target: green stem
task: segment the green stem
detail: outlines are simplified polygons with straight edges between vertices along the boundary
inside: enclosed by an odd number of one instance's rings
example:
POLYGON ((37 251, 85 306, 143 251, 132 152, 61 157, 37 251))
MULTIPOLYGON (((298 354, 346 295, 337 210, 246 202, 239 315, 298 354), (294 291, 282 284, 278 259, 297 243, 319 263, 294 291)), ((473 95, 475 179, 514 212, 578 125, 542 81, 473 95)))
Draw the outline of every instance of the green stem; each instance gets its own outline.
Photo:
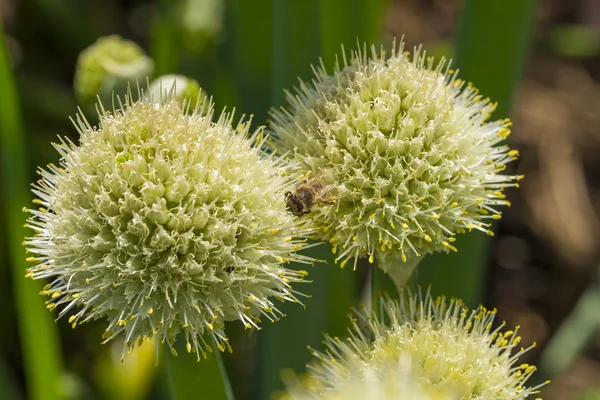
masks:
POLYGON ((214 355, 216 359, 223 383, 224 389, 226 396, 227 400, 235 400, 235 397, 232 388, 222 357, 221 352, 218 351, 215 346, 213 346, 214 350, 215 348, 214 355))
POLYGON ((385 263, 380 263, 380 268, 386 273, 387 273, 394 283, 398 292, 405 288, 414 272, 416 268, 421 262, 423 260, 423 256, 415 257, 410 258, 407 262, 402 262, 398 260, 389 264, 385 263))
POLYGON ((366 268, 367 268, 366 274, 364 279, 361 299, 365 309, 368 313, 372 313, 373 309, 374 283, 375 285, 375 264, 369 263, 366 268))
POLYGON ((207 359, 201 359, 197 362, 197 354, 188 354, 187 350, 181 342, 175 345, 178 356, 173 355, 168 347, 161 356, 160 362, 165 364, 162 370, 162 382, 167 393, 173 400, 183 399, 204 398, 214 400, 234 400, 232 388, 227 373, 223 364, 221 352, 213 346, 213 350, 207 359))
POLYGON ((166 345, 162 345, 163 349, 167 351, 162 351, 162 362, 163 382, 166 387, 166 392, 168 393, 168 397, 172 400, 176 400, 178 399, 173 378, 172 364, 170 355, 166 345))

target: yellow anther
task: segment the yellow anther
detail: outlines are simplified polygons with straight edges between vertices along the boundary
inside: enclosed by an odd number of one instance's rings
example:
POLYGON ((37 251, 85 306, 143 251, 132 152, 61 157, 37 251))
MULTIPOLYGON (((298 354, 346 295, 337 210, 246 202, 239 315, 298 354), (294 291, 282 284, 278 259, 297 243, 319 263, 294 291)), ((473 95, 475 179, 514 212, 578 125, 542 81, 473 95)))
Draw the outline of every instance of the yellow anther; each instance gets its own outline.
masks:
POLYGON ((408 229, 409 228, 408 224, 404 223, 402 225, 403 230, 404 229, 408 229))
POLYGON ((171 348, 170 351, 174 356, 178 356, 178 355, 177 351, 173 348, 171 348))
POLYGON ((369 260, 368 258, 369 263, 373 263, 374 261, 374 257, 371 253, 371 255, 369 255, 369 260))
POLYGON ((522 338, 519 336, 517 336, 513 341, 513 345, 518 345, 521 341, 522 338))
POLYGON ((493 231, 489 230, 486 230, 486 234, 489 236, 493 237, 495 235, 493 231))
POLYGON ((290 242, 292 239, 292 237, 290 236, 288 236, 284 238, 284 242, 290 242))
POLYGON ((344 268, 347 263, 348 260, 347 259, 343 260, 340 264, 340 268, 344 268))
POLYGON ((432 242, 432 238, 428 235, 425 235, 424 238, 427 242, 432 242))

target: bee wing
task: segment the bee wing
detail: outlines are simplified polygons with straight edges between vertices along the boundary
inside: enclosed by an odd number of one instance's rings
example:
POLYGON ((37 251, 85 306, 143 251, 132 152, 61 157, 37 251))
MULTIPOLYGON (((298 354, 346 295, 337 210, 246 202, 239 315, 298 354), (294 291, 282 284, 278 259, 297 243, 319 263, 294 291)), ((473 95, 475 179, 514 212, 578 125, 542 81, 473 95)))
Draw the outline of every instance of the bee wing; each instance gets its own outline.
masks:
POLYGON ((328 184, 330 185, 323 186, 316 194, 314 202, 317 203, 331 203, 336 201, 343 197, 343 192, 339 186, 332 184, 328 184))

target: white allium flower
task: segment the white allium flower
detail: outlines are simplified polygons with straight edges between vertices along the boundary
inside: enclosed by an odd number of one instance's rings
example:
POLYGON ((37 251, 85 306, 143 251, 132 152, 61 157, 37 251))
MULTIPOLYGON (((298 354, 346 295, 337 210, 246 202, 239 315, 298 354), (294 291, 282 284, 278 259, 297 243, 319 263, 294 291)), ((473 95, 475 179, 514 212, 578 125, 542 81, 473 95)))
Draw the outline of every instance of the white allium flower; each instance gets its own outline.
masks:
POLYGON ((421 400, 456 400, 454 393, 431 387, 425 387, 427 382, 419 382, 418 378, 410 373, 410 361, 408 357, 395 363, 388 363, 375 367, 369 365, 347 371, 347 378, 330 388, 323 387, 322 382, 313 379, 309 376, 297 380, 289 379, 289 388, 287 393, 283 395, 281 399, 300 400, 318 399, 323 400, 363 400, 367 399, 380 400, 396 400, 400 399, 421 400))
MULTIPOLYGON (((391 384, 385 380, 394 377, 394 373, 389 369, 398 368, 397 374, 418 380, 419 389, 440 395, 449 395, 454 399, 525 399, 537 393, 540 386, 527 387, 526 383, 535 370, 534 366, 518 363, 519 357, 533 347, 518 349, 521 338, 517 333, 518 329, 503 331, 504 324, 494 329, 493 323, 496 312, 482 307, 469 311, 460 300, 448 300, 442 297, 433 299, 429 293, 414 295, 403 289, 397 302, 383 297, 380 303, 380 317, 364 310, 360 311, 347 340, 343 340, 336 337, 326 337, 327 350, 323 353, 312 350, 318 361, 309 366, 309 376, 304 385, 304 394, 313 398, 343 398, 326 396, 361 380, 383 379, 380 383, 382 388, 391 384)), ((291 392, 301 393, 297 387, 291 392)))
POLYGON ((158 77, 151 83, 148 89, 148 97, 156 102, 165 102, 166 99, 170 98, 180 102, 185 107, 189 107, 189 110, 194 110, 196 103, 201 104, 205 101, 206 95, 202 90, 196 80, 182 75, 171 74, 158 77))
POLYGON ((113 91, 124 92, 129 85, 136 85, 138 81, 143 84, 151 74, 154 68, 154 63, 136 43, 116 35, 110 35, 99 39, 93 44, 81 52, 77 61, 74 82, 75 93, 80 101, 87 103, 95 103, 97 96, 105 100, 112 100, 113 91))
POLYGON ((280 172, 283 160, 262 153, 259 148, 264 142, 262 129, 250 134, 250 122, 240 122, 235 130, 231 127, 232 117, 222 113, 217 122, 212 122, 212 104, 187 115, 176 101, 154 104, 142 101, 135 102, 129 97, 124 107, 111 113, 101 110, 99 127, 91 127, 81 114, 75 124, 81 136, 79 146, 66 139, 55 146, 61 157, 61 165, 38 171, 43 178, 33 185, 39 209, 30 211, 33 215, 27 223, 37 234, 26 240, 27 251, 35 255, 28 260, 36 263, 26 276, 52 279, 42 293, 50 296, 48 309, 61 308, 59 317, 67 315, 72 326, 100 318, 109 321, 103 338, 107 340, 123 334, 128 349, 155 336, 171 346, 180 333, 187 344, 187 351, 202 355, 211 348, 204 337, 212 337, 220 350, 230 349, 224 330, 224 321, 239 320, 248 328, 258 328, 261 316, 274 322, 282 315, 271 300, 298 302, 298 293, 290 285, 302 281, 307 272, 288 269, 288 262, 313 263, 311 258, 297 254, 312 232, 286 210, 281 196, 289 181, 280 172))
POLYGON ((459 79, 444 60, 436 64, 418 49, 411 58, 400 43, 399 50, 395 45, 389 57, 372 49, 370 59, 365 50, 356 52, 329 76, 323 65, 315 71, 316 78, 310 83, 302 83, 295 93, 287 93, 289 108, 272 111, 274 146, 297 161, 291 173, 307 178, 328 176, 328 185, 334 187, 328 201, 315 205, 308 217, 314 221, 320 237, 330 242, 343 267, 352 258, 367 257, 371 263, 376 258, 384 269, 399 268, 398 259, 416 261, 424 254, 440 251, 454 251, 455 234, 475 229, 491 235, 490 222, 502 216, 496 206, 509 204, 502 191, 509 186, 517 186, 519 176, 503 175, 507 163, 516 159, 518 152, 501 144, 510 133, 508 120, 486 122, 496 106, 481 96, 475 88, 459 79))

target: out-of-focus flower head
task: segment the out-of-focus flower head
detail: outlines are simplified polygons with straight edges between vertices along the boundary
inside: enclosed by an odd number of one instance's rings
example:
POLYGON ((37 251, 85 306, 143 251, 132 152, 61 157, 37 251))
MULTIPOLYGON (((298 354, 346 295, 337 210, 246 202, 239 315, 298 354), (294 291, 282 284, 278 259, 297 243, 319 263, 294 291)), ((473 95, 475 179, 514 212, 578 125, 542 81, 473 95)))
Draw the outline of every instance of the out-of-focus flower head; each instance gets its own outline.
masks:
POLYGON ((518 363, 519 357, 533 347, 519 349, 521 338, 517 333, 518 329, 503 331, 504 325, 493 327, 496 310, 488 310, 481 306, 470 311, 458 300, 441 297, 435 299, 428 293, 414 295, 403 289, 397 302, 383 297, 380 302, 380 316, 365 310, 358 312, 357 317, 352 319, 353 327, 349 339, 326 336, 326 352, 311 351, 318 360, 309 366, 309 376, 291 388, 292 398, 343 398, 334 394, 365 381, 365 388, 376 386, 370 381, 379 380, 379 390, 390 390, 383 399, 402 398, 391 396, 401 383, 387 381, 405 379, 432 398, 472 399, 525 399, 537 393, 540 386, 527 387, 526 383, 535 370, 534 366, 518 363))
POLYGON ((75 93, 79 100, 85 103, 95 103, 97 96, 104 101, 111 101, 113 92, 124 93, 129 85, 135 86, 139 83, 144 83, 152 73, 154 68, 154 63, 136 43, 116 35, 111 35, 100 38, 93 44, 81 52, 77 61, 74 82, 75 93))
POLYGON ((328 400, 363 400, 367 399, 388 400, 408 399, 415 400, 456 400, 457 398, 452 392, 434 387, 428 387, 428 382, 420 382, 418 378, 410 372, 410 360, 406 358, 395 363, 386 363, 376 367, 368 366, 347 370, 347 378, 330 387, 325 388, 321 382, 308 376, 296 378, 292 373, 284 378, 289 386, 287 393, 282 394, 280 399, 297 400, 307 400, 311 399, 328 400))
POLYGON ((182 0, 177 7, 177 17, 180 22, 181 44, 189 50, 197 52, 203 50, 210 45, 218 44, 221 40, 224 33, 224 23, 225 7, 224 0, 182 0))

